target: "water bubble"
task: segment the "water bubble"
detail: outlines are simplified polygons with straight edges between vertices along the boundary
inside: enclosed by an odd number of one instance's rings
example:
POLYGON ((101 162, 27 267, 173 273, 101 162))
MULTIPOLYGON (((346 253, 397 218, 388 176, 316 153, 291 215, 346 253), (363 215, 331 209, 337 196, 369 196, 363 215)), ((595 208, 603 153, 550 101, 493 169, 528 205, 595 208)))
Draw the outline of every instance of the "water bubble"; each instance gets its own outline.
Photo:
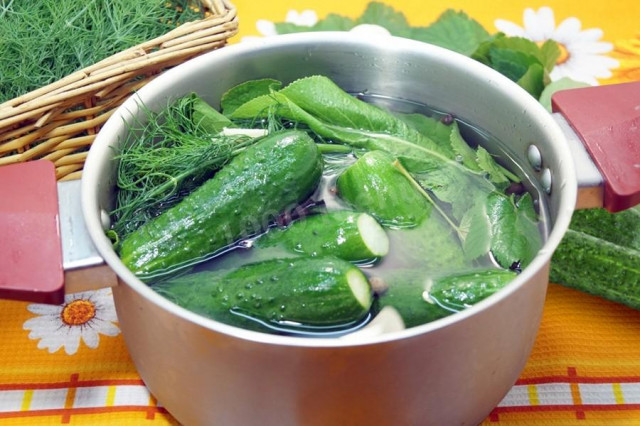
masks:
POLYGON ((280 311, 284 312, 286 310, 286 306, 284 304, 280 306, 280 311))
POLYGON ((272 282, 277 282, 279 279, 279 277, 275 275, 273 276, 271 276, 270 279, 272 282))
POLYGON ((245 283, 245 288, 248 289, 252 289, 253 285, 251 283, 247 283, 246 285, 245 283))

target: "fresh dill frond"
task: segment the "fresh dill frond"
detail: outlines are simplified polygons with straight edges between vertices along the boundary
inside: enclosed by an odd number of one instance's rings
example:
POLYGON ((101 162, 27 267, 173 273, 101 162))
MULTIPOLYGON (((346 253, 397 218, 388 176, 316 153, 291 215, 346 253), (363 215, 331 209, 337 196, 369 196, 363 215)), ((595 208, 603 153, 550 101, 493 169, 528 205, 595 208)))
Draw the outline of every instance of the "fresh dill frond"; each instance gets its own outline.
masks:
POLYGON ((246 147, 255 143, 255 139, 243 135, 225 136, 209 132, 206 128, 193 120, 192 107, 197 98, 193 96, 184 96, 157 113, 153 112, 141 104, 145 117, 130 124, 127 138, 122 144, 116 156, 119 163, 117 171, 117 189, 116 208, 111 213, 113 224, 112 229, 121 239, 147 221, 171 207, 213 175, 220 168, 246 147))
POLYGON ((203 9, 194 7, 191 0, 89 0, 81 3, 76 0, 44 0, 32 1, 0 0, 0 90, 0 103, 9 100, 58 80, 65 76, 128 48, 163 35, 182 23, 204 18, 203 9))

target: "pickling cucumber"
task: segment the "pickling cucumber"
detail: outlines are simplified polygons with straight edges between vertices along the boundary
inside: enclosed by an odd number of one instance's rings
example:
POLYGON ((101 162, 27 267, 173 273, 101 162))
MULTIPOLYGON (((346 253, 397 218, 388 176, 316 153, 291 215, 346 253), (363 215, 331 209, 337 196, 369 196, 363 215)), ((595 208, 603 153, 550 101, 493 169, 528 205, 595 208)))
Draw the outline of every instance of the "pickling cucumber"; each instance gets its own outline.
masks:
POLYGON ((339 176, 337 182, 338 196, 357 209, 368 213, 375 217, 382 225, 397 228, 415 227, 431 214, 432 206, 404 175, 393 165, 394 159, 388 154, 382 151, 370 151, 365 154, 339 176))
POLYGON ((254 248, 265 248, 279 246, 292 252, 300 253, 312 256, 320 256, 333 255, 342 259, 355 262, 370 261, 385 256, 389 249, 389 240, 384 230, 373 217, 365 213, 359 213, 348 211, 335 211, 324 214, 316 214, 294 222, 286 229, 272 230, 255 241, 254 248))
POLYGON ((314 141, 304 132, 291 130, 272 134, 246 149, 234 158, 213 177, 179 203, 128 235, 121 243, 119 253, 124 264, 142 279, 148 280, 194 264, 241 239, 261 232, 283 211, 294 206, 311 195, 319 183, 322 173, 322 158, 314 141))
POLYGON ((246 265, 227 273, 216 271, 195 273, 154 285, 154 289, 176 303, 192 311, 232 325, 245 324, 248 318, 271 327, 286 329, 326 329, 352 325, 366 317, 373 300, 371 288, 366 278, 359 268, 346 261, 333 257, 298 257, 290 259, 274 259, 246 265))
POLYGON ((419 270, 397 270, 385 277, 371 277, 370 281, 377 286, 381 284, 376 280, 382 280, 387 288, 380 297, 376 307, 380 309, 387 305, 395 308, 401 316, 407 327, 416 326, 442 318, 467 308, 479 302, 502 288, 517 275, 513 271, 489 268, 469 271, 448 275, 435 279, 426 276, 424 272, 419 270))
POLYGON ((446 309, 456 312, 469 307, 477 303, 493 294, 502 288, 516 277, 516 273, 510 270, 502 269, 485 269, 467 272, 450 275, 434 280, 429 283, 423 296, 425 300, 434 302, 446 309))
POLYGON ((390 306, 396 309, 402 318, 406 327, 412 327, 424 324, 452 314, 452 312, 434 303, 430 303, 423 298, 423 294, 427 287, 429 280, 425 273, 419 270, 393 270, 383 276, 377 275, 373 275, 369 279, 374 287, 383 287, 384 289, 374 304, 374 311, 382 310, 386 306, 390 306))

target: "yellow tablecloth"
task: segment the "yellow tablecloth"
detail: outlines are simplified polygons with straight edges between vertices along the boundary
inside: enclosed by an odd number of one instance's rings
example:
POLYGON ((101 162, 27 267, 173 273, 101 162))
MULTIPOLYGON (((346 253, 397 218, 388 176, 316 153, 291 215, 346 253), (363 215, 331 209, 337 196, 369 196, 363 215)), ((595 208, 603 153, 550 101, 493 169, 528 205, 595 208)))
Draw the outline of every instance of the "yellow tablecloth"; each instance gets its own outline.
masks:
MULTIPOLYGON (((0 301, 0 424, 43 424, 175 424, 174 420, 147 390, 132 364, 120 333, 108 290, 69 296, 64 306, 48 307, 20 302, 0 301)), ((483 423, 487 425, 640 425, 640 313, 620 305, 553 284, 549 288, 540 332, 527 365, 514 387, 483 423)), ((528 36, 567 36, 567 27, 579 25, 584 43, 598 43, 591 52, 617 61, 616 66, 610 61, 596 61, 599 65, 573 71, 581 75, 592 73, 602 84, 640 79, 640 3, 635 0, 611 2, 587 0, 581 2, 553 0, 545 3, 515 0, 502 0, 489 3, 465 0, 441 3, 397 0, 389 3, 406 15, 411 25, 427 26, 447 8, 464 11, 491 32, 521 29, 528 36)), ((313 1, 289 0, 276 3, 237 0, 241 32, 234 42, 241 42, 243 37, 262 36, 273 30, 272 22, 291 21, 307 25, 332 13, 353 17, 360 16, 368 1, 313 1)))

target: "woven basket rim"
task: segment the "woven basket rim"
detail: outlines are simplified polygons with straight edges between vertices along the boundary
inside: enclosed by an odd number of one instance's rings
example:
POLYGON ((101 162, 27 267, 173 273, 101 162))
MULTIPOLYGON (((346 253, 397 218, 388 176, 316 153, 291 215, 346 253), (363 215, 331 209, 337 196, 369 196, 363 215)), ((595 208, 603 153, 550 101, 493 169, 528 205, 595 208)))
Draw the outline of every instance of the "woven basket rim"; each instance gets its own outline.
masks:
POLYGON ((101 68, 108 64, 119 63, 135 60, 145 55, 146 51, 156 46, 160 47, 167 45, 175 44, 175 39, 185 37, 181 40, 189 40, 188 35, 194 32, 196 24, 207 21, 213 21, 226 22, 231 14, 235 17, 237 12, 235 6, 227 0, 198 0, 210 10, 215 10, 216 14, 204 18, 200 20, 187 22, 172 30, 162 35, 134 46, 105 58, 100 61, 69 74, 61 79, 12 99, 0 103, 0 124, 5 115, 4 109, 15 108, 41 96, 58 90, 65 85, 89 78, 94 75, 99 75, 101 68))
POLYGON ((224 46, 229 38, 238 33, 237 9, 229 0, 199 0, 200 5, 212 12, 209 16, 185 23, 160 36, 124 50, 66 76, 52 83, 0 104, 0 165, 45 158, 54 162, 58 179, 79 178, 88 149, 100 128, 115 109, 131 94, 164 70, 201 54, 224 46))

